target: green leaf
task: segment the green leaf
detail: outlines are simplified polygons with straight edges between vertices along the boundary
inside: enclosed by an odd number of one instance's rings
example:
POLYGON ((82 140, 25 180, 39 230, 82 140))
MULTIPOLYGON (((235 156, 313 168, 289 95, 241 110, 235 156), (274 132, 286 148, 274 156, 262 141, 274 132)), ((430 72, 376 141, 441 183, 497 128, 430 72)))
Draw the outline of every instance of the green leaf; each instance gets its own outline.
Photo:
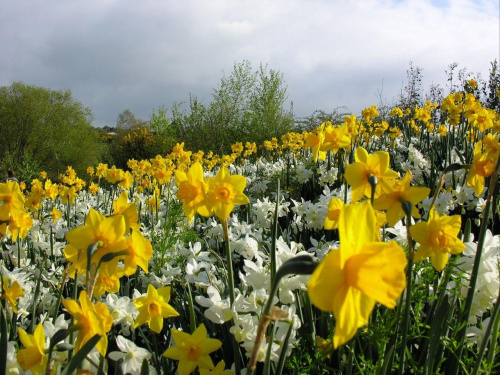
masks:
POLYGON ((142 363, 141 370, 140 374, 143 375, 149 375, 149 365, 147 359, 144 359, 142 363))
POLYGON ((0 318, 0 375, 5 375, 7 366, 7 348, 8 340, 7 327, 7 323, 5 315, 5 312, 2 308, 0 318))
POLYGON ((428 354, 425 369, 425 374, 434 374, 433 369, 435 361, 437 355, 442 355, 442 353, 438 353, 439 344, 443 328, 447 328, 447 325, 445 325, 445 321, 447 317, 451 307, 448 301, 448 295, 445 295, 442 302, 436 311, 434 315, 434 319, 432 320, 429 335, 430 335, 429 339, 428 354))

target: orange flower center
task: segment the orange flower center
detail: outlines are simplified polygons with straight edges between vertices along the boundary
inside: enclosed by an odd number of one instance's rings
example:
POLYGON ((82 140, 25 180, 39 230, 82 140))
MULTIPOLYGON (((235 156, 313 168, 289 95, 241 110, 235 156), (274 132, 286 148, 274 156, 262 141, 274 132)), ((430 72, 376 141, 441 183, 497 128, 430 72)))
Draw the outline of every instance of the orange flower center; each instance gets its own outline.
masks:
POLYGON ((188 349, 187 354, 187 359, 191 361, 197 361, 201 354, 201 349, 197 346, 193 345, 188 349))
POLYGON ((222 188, 217 189, 216 194, 219 200, 228 203, 231 196, 231 191, 229 188, 225 187, 220 187, 222 188))
POLYGON ((148 311, 151 317, 153 317, 153 318, 158 316, 161 315, 161 306, 155 301, 151 301, 148 307, 148 311))

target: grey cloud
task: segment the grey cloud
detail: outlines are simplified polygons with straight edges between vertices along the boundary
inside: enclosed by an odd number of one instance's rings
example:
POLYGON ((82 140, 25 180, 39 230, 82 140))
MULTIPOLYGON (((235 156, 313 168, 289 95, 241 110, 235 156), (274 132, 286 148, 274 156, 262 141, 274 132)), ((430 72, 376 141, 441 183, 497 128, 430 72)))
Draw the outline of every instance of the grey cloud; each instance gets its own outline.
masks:
POLYGON ((456 61, 474 71, 482 71, 486 77, 490 61, 498 56, 498 4, 494 1, 477 2, 466 0, 435 4, 432 0, 360 2, 308 0, 246 1, 141 1, 64 2, 54 1, 1 2, 0 7, 0 86, 18 80, 55 89, 71 89, 75 97, 94 110, 97 125, 114 124, 119 113, 128 107, 140 118, 148 118, 153 109, 163 104, 169 107, 176 101, 188 101, 190 92, 207 102, 223 71, 229 74, 234 63, 248 58, 256 69, 261 62, 283 73, 296 115, 306 116, 316 109, 331 110, 343 104, 356 114, 364 107, 377 103, 377 92, 382 89, 389 101, 399 93, 410 60, 424 69, 425 82, 445 82, 444 70, 449 63, 456 61))

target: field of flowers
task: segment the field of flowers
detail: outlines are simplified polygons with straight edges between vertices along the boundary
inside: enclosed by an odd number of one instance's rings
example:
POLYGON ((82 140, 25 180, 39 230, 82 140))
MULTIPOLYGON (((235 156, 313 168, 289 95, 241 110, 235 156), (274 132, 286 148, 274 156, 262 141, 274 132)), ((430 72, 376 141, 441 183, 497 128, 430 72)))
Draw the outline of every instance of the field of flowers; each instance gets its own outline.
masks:
POLYGON ((261 145, 236 143, 229 155, 194 153, 177 144, 172 153, 149 160, 130 160, 126 171, 102 164, 88 168, 86 176, 77 176, 71 166, 55 183, 42 171, 37 181, 0 183, 1 293, 0 316, 0 374, 203 374, 471 374, 500 372, 500 273, 500 254, 498 185, 500 114, 485 108, 474 96, 472 80, 463 92, 452 93, 441 102, 404 110, 394 107, 386 120, 381 120, 375 105, 364 110, 361 117, 347 116, 342 124, 323 123, 313 132, 290 133, 261 145))

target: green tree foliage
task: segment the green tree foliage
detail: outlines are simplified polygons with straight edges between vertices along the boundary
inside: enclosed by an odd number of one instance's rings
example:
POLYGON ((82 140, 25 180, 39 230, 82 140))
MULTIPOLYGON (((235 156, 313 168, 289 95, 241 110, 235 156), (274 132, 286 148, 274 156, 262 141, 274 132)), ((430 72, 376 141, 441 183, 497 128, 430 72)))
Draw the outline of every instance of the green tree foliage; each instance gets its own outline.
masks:
POLYGON ((294 125, 293 110, 285 108, 287 98, 287 90, 281 73, 261 65, 259 71, 254 71, 249 61, 234 64, 232 73, 228 76, 224 75, 218 85, 213 91, 211 104, 205 105, 194 95, 190 96, 189 110, 181 110, 181 104, 174 104, 172 111, 171 129, 175 132, 176 138, 185 142, 187 148, 194 150, 200 149, 206 151, 210 150, 220 153, 229 152, 231 144, 240 141, 250 141, 260 143, 273 137, 278 137, 292 129, 294 125))
POLYGON ((138 127, 146 127, 149 125, 147 121, 138 119, 128 108, 118 115, 116 126, 117 131, 129 131, 138 127))
POLYGON ((498 66, 498 61, 495 59, 491 64, 488 84, 484 86, 483 92, 486 99, 486 107, 493 110, 500 112, 500 70, 498 66))
POLYGON ((121 113, 117 118, 116 133, 109 141, 109 147, 111 158, 110 162, 120 168, 126 168, 128 160, 133 159, 137 160, 154 158, 157 154, 164 155, 171 151, 174 141, 171 135, 169 137, 169 122, 165 110, 162 106, 158 111, 153 113, 150 122, 136 118, 134 114, 128 109, 121 113))
POLYGON ((167 146, 175 144, 175 129, 172 122, 168 115, 168 111, 165 106, 160 106, 156 111, 154 109, 149 121, 149 125, 153 133, 164 138, 167 146))
POLYGON ((55 177, 60 173, 64 172, 67 166, 71 165, 79 174, 83 174, 88 165, 96 164, 101 158, 103 151, 103 146, 96 131, 91 127, 92 117, 91 110, 73 98, 70 91, 58 91, 16 82, 9 86, 0 87, 0 168, 4 174, 7 169, 15 169, 20 179, 27 180, 42 169, 47 171, 51 177, 55 177))

